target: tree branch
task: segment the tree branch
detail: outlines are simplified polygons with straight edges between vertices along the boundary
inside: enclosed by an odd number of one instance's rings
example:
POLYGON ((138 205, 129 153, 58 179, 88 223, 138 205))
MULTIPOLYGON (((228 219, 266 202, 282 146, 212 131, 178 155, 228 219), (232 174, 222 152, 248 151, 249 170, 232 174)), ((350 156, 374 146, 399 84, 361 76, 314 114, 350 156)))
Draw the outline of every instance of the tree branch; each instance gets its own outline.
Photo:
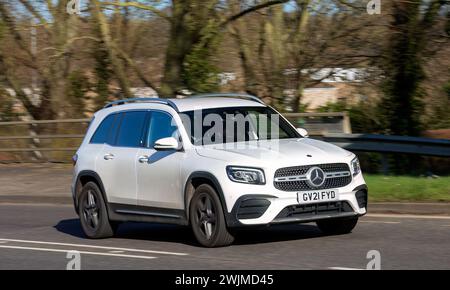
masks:
POLYGON ((28 97, 21 88, 21 87, 13 76, 9 69, 9 68, 0 50, 0 71, 4 72, 0 75, 1 76, 2 76, 4 82, 13 89, 15 93, 18 100, 22 103, 24 107, 28 112, 31 116, 35 117, 35 116, 37 109, 32 103, 28 97))
MULTIPOLYGON (((2 1, 0 1, 0 16, 2 16, 5 24, 8 29, 14 38, 15 41, 20 48, 25 51, 28 56, 30 57, 31 63, 37 64, 37 60, 36 56, 31 50, 28 46, 19 32, 14 21, 13 17, 9 12, 8 8, 6 7, 2 1)), ((36 66, 36 70, 42 77, 46 76, 44 69, 40 67, 36 66)))
POLYGON ((124 95, 127 98, 131 97, 131 93, 129 87, 129 82, 126 74, 124 71, 122 64, 117 57, 116 51, 114 48, 114 44, 111 38, 109 26, 106 16, 103 13, 101 7, 101 1, 94 0, 91 2, 93 5, 93 16, 95 17, 100 33, 101 40, 103 41, 108 54, 108 56, 115 74, 115 76, 118 81, 124 95))
POLYGON ((10 32, 21 49, 23 49, 34 61, 34 56, 30 49, 27 46, 24 41, 15 24, 13 16, 9 13, 9 10, 5 5, 3 1, 0 1, 0 15, 2 16, 3 20, 7 27, 10 32))
POLYGON ((222 27, 222 28, 226 26, 230 23, 250 13, 255 12, 261 9, 269 7, 275 5, 287 3, 290 0, 271 0, 251 7, 231 16, 224 21, 218 26, 222 27))
POLYGON ((364 10, 367 8, 364 6, 358 6, 350 2, 343 0, 337 0, 337 2, 344 6, 348 7, 355 10, 364 10))
POLYGON ((155 14, 160 17, 165 19, 169 21, 171 21, 171 20, 170 16, 158 9, 154 7, 145 5, 137 2, 102 2, 99 4, 106 6, 126 7, 134 7, 140 9, 149 11, 155 14))
POLYGON ((115 45, 114 44, 114 48, 122 59, 124 59, 129 66, 133 69, 139 78, 144 84, 152 89, 159 95, 161 95, 159 90, 151 81, 147 79, 145 75, 142 71, 130 57, 122 50, 115 45))
POLYGON ((52 0, 46 0, 46 2, 48 10, 52 16, 53 18, 54 19, 55 19, 54 8, 53 3, 52 5, 52 0))
POLYGON ((22 5, 37 19, 40 21, 40 22, 45 28, 47 30, 48 23, 42 15, 27 1, 25 0, 19 0, 22 5))
POLYGON ((425 29, 433 25, 436 18, 441 7, 447 3, 449 1, 443 0, 435 0, 431 2, 430 2, 422 21, 422 27, 425 29))

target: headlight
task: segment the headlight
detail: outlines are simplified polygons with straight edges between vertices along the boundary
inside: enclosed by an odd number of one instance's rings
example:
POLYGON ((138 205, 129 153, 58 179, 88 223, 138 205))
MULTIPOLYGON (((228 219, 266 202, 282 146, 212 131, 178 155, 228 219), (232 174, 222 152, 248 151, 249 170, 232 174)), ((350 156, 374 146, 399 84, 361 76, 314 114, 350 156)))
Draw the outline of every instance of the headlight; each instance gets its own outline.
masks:
POLYGON ((355 176, 361 172, 360 164, 358 159, 356 156, 351 162, 351 167, 352 175, 355 176))
POLYGON ((242 167, 229 166, 225 169, 227 170, 227 174, 230 179, 231 180, 235 182, 251 184, 265 184, 265 178, 264 174, 263 169, 242 167))

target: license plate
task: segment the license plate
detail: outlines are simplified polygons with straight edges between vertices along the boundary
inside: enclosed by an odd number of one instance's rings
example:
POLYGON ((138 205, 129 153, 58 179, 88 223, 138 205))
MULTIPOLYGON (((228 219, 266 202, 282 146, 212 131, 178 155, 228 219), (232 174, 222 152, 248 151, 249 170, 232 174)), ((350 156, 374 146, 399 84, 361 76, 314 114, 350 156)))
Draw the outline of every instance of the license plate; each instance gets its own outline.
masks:
POLYGON ((298 202, 302 204, 309 203, 328 202, 331 201, 337 201, 339 197, 339 193, 337 189, 325 189, 323 190, 308 191, 302 192, 298 192, 297 194, 297 198, 298 202))

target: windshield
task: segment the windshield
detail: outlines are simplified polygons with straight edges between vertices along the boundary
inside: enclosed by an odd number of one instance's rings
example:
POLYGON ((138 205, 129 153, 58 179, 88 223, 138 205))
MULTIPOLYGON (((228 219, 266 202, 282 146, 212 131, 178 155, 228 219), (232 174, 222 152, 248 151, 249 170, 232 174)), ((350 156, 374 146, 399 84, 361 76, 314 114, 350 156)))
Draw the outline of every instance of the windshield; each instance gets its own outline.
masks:
POLYGON ((299 138, 301 137, 295 129, 276 112, 272 109, 267 107, 228 107, 226 108, 218 108, 202 110, 188 111, 180 114, 184 126, 191 140, 194 145, 201 145, 231 143, 258 140, 271 140, 278 139, 299 138))

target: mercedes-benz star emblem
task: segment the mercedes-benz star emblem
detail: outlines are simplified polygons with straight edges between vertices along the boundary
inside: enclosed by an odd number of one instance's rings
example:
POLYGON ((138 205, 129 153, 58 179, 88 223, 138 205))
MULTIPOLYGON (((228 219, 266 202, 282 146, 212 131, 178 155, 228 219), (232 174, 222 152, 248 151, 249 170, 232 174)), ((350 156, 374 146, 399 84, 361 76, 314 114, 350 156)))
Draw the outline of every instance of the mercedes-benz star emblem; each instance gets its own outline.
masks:
POLYGON ((307 180, 306 180, 308 184, 309 185, 313 187, 319 187, 323 185, 325 181, 325 174, 321 168, 317 167, 311 167, 306 174, 307 180))

